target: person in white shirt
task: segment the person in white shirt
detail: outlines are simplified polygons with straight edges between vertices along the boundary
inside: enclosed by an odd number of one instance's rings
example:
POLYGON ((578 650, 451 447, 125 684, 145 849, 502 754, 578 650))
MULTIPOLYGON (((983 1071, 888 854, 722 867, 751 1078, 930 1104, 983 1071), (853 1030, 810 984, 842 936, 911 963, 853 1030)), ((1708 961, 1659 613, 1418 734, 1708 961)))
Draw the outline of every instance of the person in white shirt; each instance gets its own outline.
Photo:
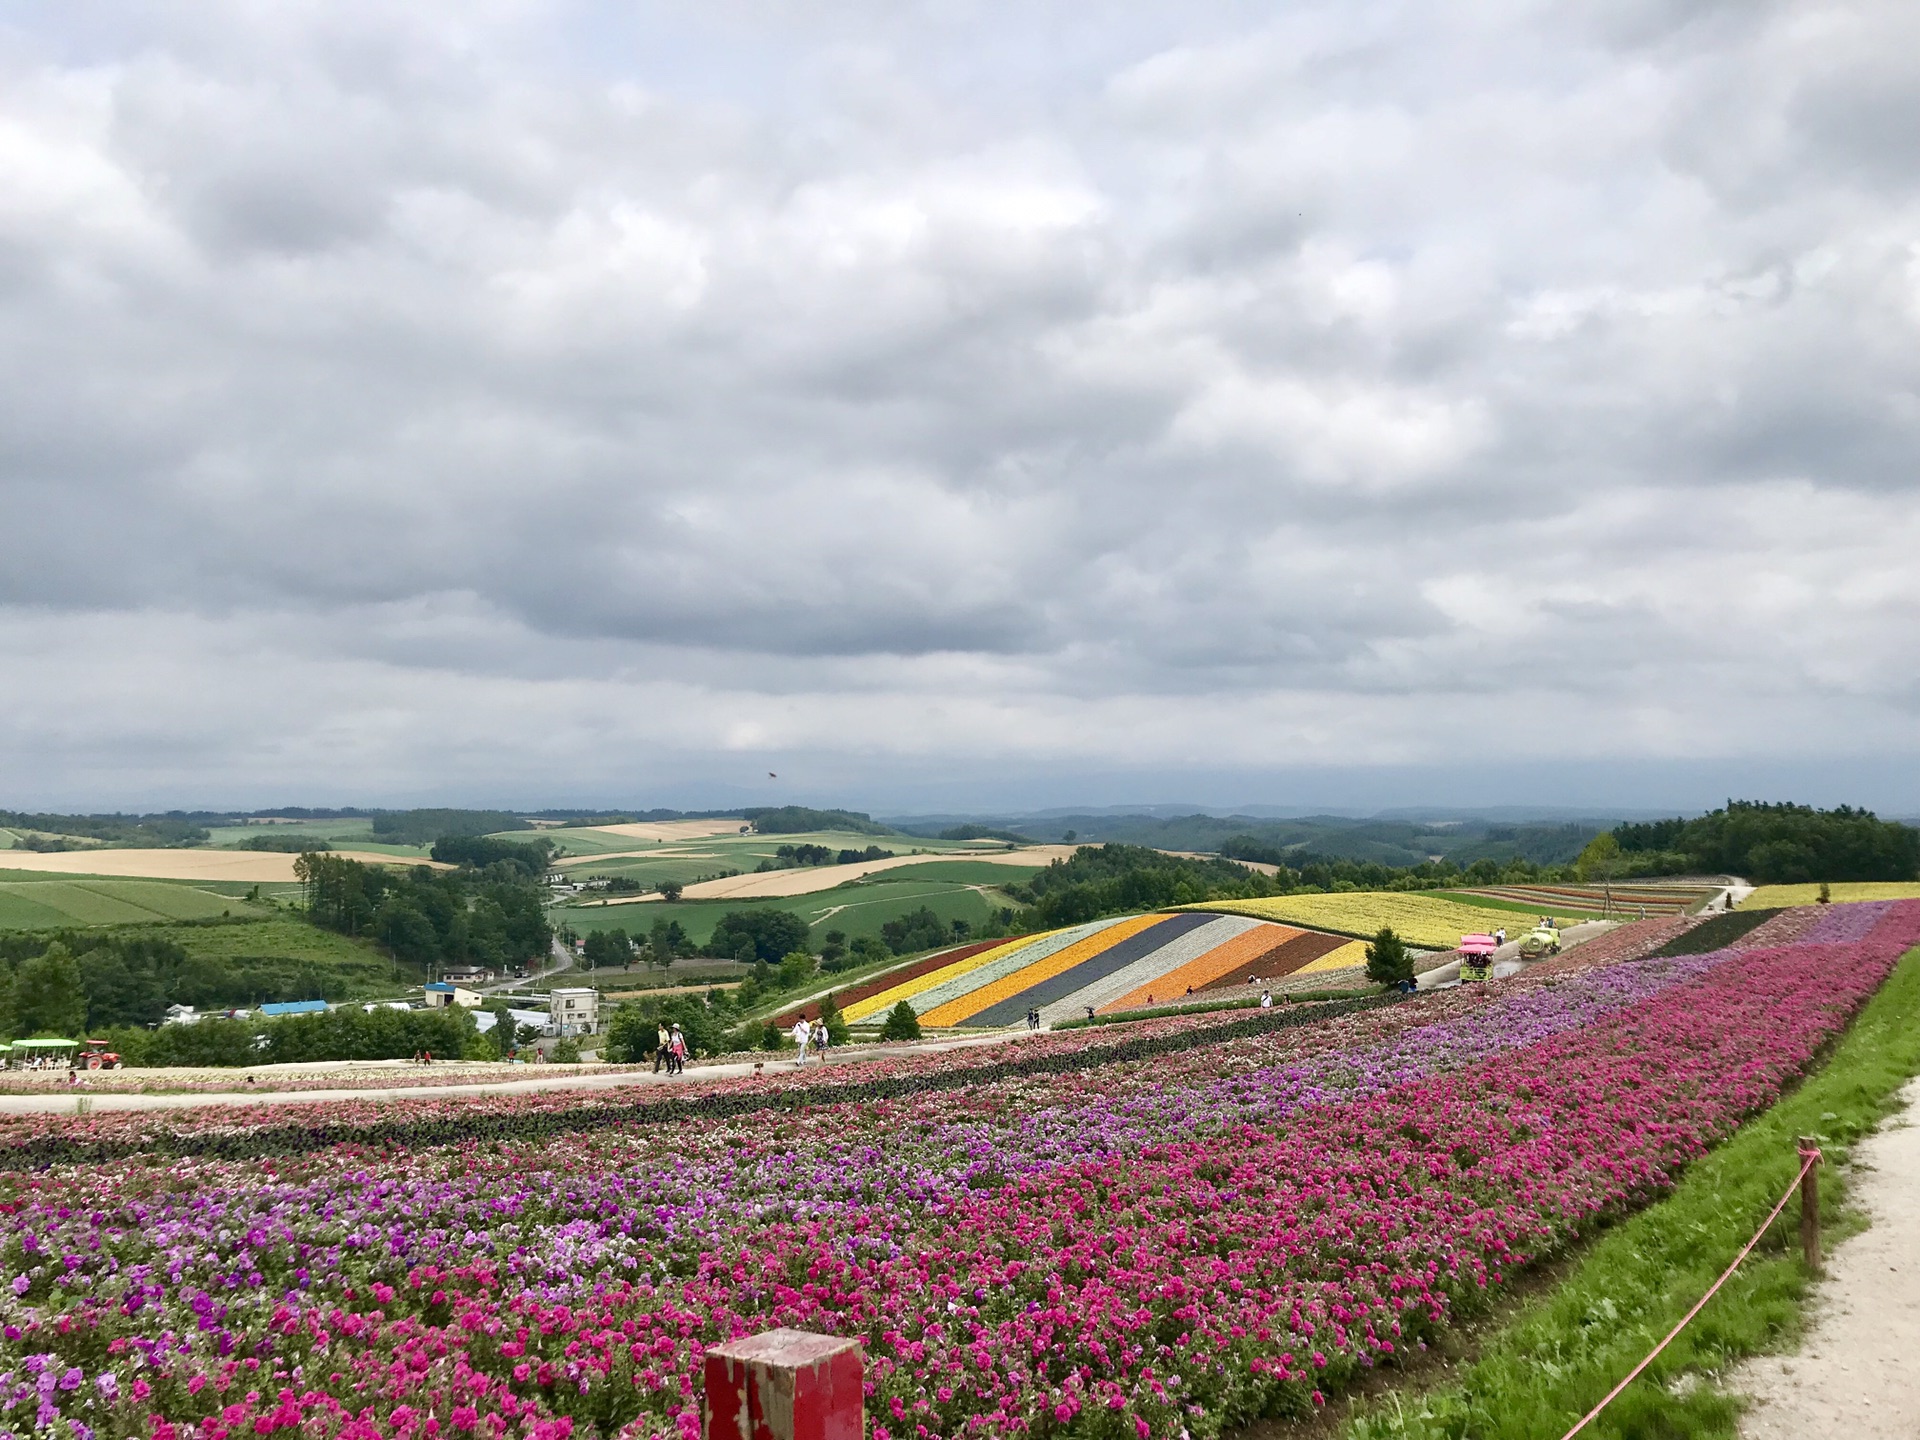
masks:
POLYGON ((792 1032, 792 1036, 797 1045, 799 1053, 798 1060, 803 1065, 806 1059, 811 1039, 811 1024, 803 1018, 795 1022, 792 1032))
POLYGON ((1263 989, 1260 1001, 1260 1008, 1272 1008, 1273 1002, 1270 990, 1263 989))

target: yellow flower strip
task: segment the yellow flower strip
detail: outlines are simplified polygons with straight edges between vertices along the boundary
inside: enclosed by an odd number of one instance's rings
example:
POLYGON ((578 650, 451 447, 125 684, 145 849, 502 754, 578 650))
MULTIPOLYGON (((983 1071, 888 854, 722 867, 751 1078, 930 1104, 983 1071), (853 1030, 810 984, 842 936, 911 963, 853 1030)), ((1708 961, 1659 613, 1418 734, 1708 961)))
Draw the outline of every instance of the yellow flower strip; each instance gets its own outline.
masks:
POLYGON ((1304 932, 1277 924, 1266 924, 1233 937, 1192 960, 1110 1002, 1101 1008, 1101 1014, 1146 1004, 1150 998, 1168 999, 1181 997, 1188 986, 1197 991, 1221 976, 1304 932))
POLYGON ((1164 913, 1143 915, 1120 921, 1080 941, 935 1009, 919 1018, 924 1025, 947 1026, 962 1024, 969 1018, 995 1004, 1097 955, 1126 939, 1168 918, 1164 913))
POLYGON ((890 1010, 901 1001, 959 977, 1026 947, 1043 938, 1048 931, 1021 937, 932 971, 847 1007, 843 1015, 847 1023, 856 1023, 873 1015, 890 1010))
POLYGON ((1383 924, 1390 926, 1402 939, 1422 949, 1454 949, 1464 934, 1481 933, 1504 924, 1512 932, 1527 917, 1414 892, 1351 892, 1327 894, 1302 894, 1253 900, 1212 902, 1182 908, 1242 914, 1360 938, 1373 936, 1383 924))
POLYGON ((1303 975, 1335 970, 1349 969, 1365 965, 1367 942, 1355 940, 1348 943, 1294 972, 1292 978, 1303 975))
MULTIPOLYGON (((1835 903, 1912 898, 1920 898, 1920 882, 1835 882, 1830 885, 1830 900, 1835 903)), ((1818 903, 1819 884, 1764 885, 1758 888, 1739 905, 1741 909, 1807 905, 1818 903)))

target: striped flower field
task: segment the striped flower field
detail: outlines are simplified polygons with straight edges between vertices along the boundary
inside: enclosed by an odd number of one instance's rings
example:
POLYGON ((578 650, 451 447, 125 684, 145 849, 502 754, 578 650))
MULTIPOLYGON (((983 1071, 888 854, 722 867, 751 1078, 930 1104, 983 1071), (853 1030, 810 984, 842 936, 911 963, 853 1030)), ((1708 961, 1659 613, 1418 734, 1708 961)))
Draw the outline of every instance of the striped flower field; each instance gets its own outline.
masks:
POLYGON ((618 1121, 612 1101, 513 1096, 232 1110, 27 1117, 0 1126, 0 1424, 65 1440, 237 1440, 241 1437, 696 1440, 704 1347, 780 1324, 861 1338, 868 1357, 868 1428, 874 1440, 1002 1436, 1209 1440, 1259 1415, 1303 1415, 1382 1360, 1432 1342, 1467 1304, 1597 1227, 1664 1194, 1683 1167, 1793 1085, 1920 935, 1920 901, 1786 912, 1729 950, 1646 959, 1671 922, 1654 920, 1487 986, 1235 1016, 1183 1017, 1019 1039, 969 1073, 945 1055, 682 1087, 671 1101, 618 1121))

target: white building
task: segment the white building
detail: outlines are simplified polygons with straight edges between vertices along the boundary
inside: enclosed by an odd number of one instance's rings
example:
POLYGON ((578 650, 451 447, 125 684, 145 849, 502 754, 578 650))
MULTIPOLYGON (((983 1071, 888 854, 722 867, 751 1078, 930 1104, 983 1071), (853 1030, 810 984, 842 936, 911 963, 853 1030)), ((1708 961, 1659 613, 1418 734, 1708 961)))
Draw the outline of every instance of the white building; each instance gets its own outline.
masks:
POLYGON ((591 988, 579 987, 575 988, 556 988, 550 992, 550 1029, 553 1034, 564 1037, 591 1034, 597 1031, 600 992, 591 988))

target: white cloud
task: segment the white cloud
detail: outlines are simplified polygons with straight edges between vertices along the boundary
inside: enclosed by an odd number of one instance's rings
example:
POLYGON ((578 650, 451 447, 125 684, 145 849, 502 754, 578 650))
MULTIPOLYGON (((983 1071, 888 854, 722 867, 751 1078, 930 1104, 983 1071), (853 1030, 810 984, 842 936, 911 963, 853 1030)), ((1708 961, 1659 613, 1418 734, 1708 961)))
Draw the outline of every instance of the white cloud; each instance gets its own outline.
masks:
POLYGON ((1302 766, 1446 766, 1886 755, 1892 791, 1916 793, 1915 486, 1920 285, 1908 120, 1920 113, 1912 8, 1880 0, 1771 7, 1545 6, 1477 13, 1311 4, 1249 28, 1237 7, 1201 3, 971 15, 864 5, 626 9, 526 4, 184 8, 103 20, 50 9, 0 35, 0 667, 9 691, 0 782, 49 802, 253 797, 641 793, 794 755, 819 786, 881 785, 903 804, 959 779, 1010 802, 1032 777, 1246 775, 1302 766))

